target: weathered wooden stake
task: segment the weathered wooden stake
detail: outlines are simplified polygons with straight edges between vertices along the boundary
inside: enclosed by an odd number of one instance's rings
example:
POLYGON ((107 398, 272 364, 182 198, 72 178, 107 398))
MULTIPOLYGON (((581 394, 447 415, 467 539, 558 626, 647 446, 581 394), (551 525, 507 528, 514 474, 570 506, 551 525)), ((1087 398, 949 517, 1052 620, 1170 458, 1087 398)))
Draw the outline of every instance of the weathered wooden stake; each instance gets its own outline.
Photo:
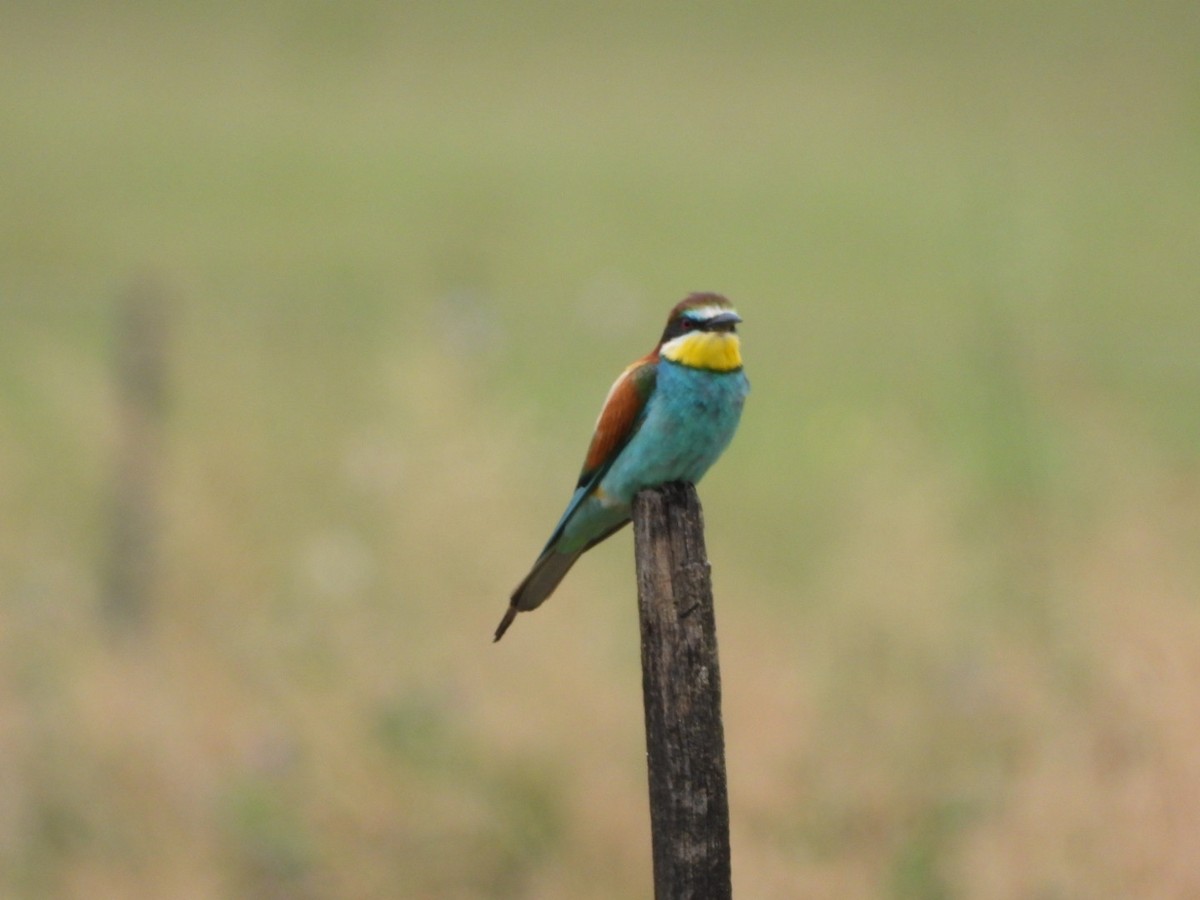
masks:
POLYGON ((704 542, 702 510, 693 485, 672 483, 637 494, 633 506, 649 780, 655 897, 659 900, 721 900, 732 896, 728 804, 720 698, 720 679, 710 571, 704 542))

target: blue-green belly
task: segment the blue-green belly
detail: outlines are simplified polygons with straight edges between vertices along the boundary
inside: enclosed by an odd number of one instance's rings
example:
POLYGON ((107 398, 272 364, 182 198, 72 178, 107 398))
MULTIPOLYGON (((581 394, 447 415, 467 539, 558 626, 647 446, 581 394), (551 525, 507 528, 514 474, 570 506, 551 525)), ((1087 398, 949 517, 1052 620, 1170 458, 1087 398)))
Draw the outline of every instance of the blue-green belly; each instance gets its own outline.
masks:
POLYGON ((560 548, 580 547, 628 519, 633 498, 641 489, 673 481, 698 482, 729 444, 738 425, 749 386, 743 371, 720 373, 694 369, 663 360, 659 364, 656 388, 647 405, 641 427, 621 452, 601 481, 598 495, 585 501, 565 525, 560 548))

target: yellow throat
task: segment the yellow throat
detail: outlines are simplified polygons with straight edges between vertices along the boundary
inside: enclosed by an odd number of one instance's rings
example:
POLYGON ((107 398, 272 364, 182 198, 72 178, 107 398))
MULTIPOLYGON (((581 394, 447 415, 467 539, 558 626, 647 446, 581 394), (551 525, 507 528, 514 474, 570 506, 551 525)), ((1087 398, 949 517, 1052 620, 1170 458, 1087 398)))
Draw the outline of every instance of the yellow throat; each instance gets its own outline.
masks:
POLYGON ((693 368, 719 372, 733 371, 742 367, 739 338, 735 333, 715 331, 711 332, 697 331, 676 338, 663 345, 659 354, 665 359, 693 368))

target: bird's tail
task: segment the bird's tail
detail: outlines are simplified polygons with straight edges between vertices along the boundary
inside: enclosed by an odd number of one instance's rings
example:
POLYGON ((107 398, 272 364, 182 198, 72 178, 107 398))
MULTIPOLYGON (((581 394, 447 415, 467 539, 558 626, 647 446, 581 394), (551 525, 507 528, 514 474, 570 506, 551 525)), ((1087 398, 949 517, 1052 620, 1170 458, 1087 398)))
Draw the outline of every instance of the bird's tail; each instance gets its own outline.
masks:
POLYGON ((499 641, 513 621, 518 613, 535 609, 549 597, 584 551, 585 548, 577 551, 566 553, 548 549, 539 557, 528 574, 511 595, 510 604, 494 635, 494 641, 499 641))

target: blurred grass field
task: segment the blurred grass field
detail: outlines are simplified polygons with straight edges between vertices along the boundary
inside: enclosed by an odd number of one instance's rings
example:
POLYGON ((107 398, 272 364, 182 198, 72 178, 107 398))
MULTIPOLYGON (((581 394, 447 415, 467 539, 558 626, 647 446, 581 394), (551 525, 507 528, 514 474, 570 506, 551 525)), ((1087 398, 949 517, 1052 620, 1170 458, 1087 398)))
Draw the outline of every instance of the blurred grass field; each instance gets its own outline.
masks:
POLYGON ((1111 898, 1200 896, 1200 174, 1200 8, 1190 2, 666 5, 262 3, 6 5, 0 36, 0 892, 4 897, 640 897, 651 887, 632 551, 625 533, 590 554, 548 604, 491 647, 491 629, 565 503, 603 394, 621 366, 650 348, 672 303, 691 290, 722 290, 739 304, 752 395, 738 439, 701 487, 718 600, 737 895, 749 898, 1111 898), (148 283, 166 305, 169 370, 153 607, 144 628, 115 635, 102 615, 114 468, 122 437, 113 361, 120 298, 148 283))

